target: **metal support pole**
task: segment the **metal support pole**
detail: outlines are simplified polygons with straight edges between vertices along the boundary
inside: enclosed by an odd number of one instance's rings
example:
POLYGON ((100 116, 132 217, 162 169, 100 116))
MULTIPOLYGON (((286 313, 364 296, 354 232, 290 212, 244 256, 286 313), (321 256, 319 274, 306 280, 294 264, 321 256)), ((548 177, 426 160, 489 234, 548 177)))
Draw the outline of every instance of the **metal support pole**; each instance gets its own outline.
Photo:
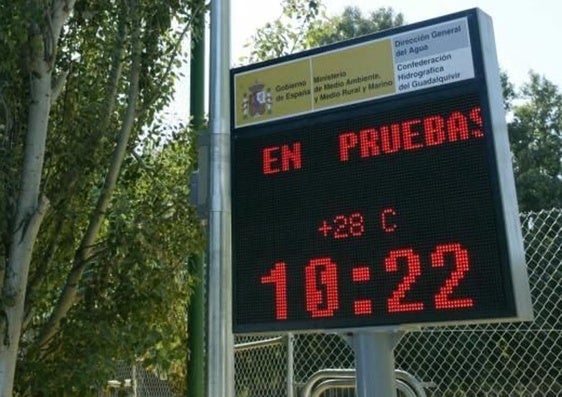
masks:
POLYGON ((198 12, 194 17, 192 30, 191 45, 190 82, 190 107, 191 125, 196 132, 200 133, 205 126, 205 60, 206 32, 205 19, 206 15, 205 8, 205 0, 195 0, 192 8, 198 12))
MULTIPOLYGON (((188 367, 186 379, 187 384, 186 396, 195 397, 205 397, 205 391, 205 314, 205 295, 206 279, 204 265, 204 253, 195 253, 188 261, 190 275, 197 280, 192 294, 188 311, 188 367)), ((193 5, 193 10, 198 10, 192 30, 191 44, 192 52, 190 67, 190 111, 192 128, 198 135, 202 132, 205 125, 205 12, 205 0, 199 0, 193 5)), ((208 175, 208 156, 205 149, 205 155, 199 158, 199 168, 204 170, 203 175, 208 175)), ((198 172, 192 175, 192 189, 196 178, 197 188, 202 190, 202 186, 207 186, 207 182, 202 184, 198 176, 202 174, 198 172)), ((198 194, 193 199, 193 203, 199 208, 207 206, 204 200, 199 200, 198 194)))
POLYGON ((357 397, 396 397, 396 383, 394 369, 394 355, 393 350, 397 340, 395 334, 390 332, 360 332, 353 335, 353 348, 355 353, 356 365, 356 375, 357 397))
POLYGON ((204 259, 202 254, 195 254, 188 261, 190 274, 197 280, 191 299, 188 311, 188 347, 189 345, 186 396, 195 397, 204 397, 205 385, 205 331, 204 314, 205 310, 204 293, 205 284, 204 267, 204 259))
POLYGON ((233 347, 231 299, 231 212, 230 189, 230 118, 229 111, 230 97, 229 93, 230 31, 230 21, 229 0, 213 0, 211 4, 210 47, 210 142, 209 246, 208 263, 209 280, 208 289, 208 346, 207 350, 208 362, 208 397, 234 397, 234 356, 233 347))
POLYGON ((290 333, 287 336, 287 397, 294 397, 295 386, 294 381, 294 334, 290 333))

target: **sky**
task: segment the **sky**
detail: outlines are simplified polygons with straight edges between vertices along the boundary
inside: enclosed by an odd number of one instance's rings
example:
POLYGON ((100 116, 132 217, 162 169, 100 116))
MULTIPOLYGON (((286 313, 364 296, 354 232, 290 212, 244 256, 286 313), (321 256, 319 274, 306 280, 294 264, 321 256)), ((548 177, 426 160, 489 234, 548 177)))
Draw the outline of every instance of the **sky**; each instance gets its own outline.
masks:
MULTIPOLYGON (((499 63, 502 70, 506 71, 511 81, 518 86, 527 81, 529 70, 539 73, 562 88, 562 51, 559 41, 562 37, 562 1, 557 0, 393 0, 384 2, 369 0, 320 0, 325 5, 328 16, 340 15, 346 6, 357 6, 367 15, 378 8, 391 6, 394 10, 403 14, 406 24, 425 20, 459 11, 477 7, 481 9, 492 17, 499 63)), ((240 64, 239 58, 248 52, 243 46, 257 30, 267 22, 275 19, 281 15, 281 7, 278 0, 231 0, 231 64, 240 64)))

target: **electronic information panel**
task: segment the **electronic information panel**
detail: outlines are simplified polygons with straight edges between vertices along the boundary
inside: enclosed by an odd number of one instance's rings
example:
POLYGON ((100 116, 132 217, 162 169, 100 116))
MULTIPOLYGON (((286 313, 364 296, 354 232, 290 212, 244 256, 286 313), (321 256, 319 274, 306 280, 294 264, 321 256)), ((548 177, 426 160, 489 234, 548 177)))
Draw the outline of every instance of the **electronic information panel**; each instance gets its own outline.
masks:
POLYGON ((482 11, 475 9, 313 51, 232 71, 232 141, 233 303, 234 332, 244 333, 369 328, 405 328, 410 326, 524 320, 532 318, 529 293, 495 50, 490 19, 482 11))

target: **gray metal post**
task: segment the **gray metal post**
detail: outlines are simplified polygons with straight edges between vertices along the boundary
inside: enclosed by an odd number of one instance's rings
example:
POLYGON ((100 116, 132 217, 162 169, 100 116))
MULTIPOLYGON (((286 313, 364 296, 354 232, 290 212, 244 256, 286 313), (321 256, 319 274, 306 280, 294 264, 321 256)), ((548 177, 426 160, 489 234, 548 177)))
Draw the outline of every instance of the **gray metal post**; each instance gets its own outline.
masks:
POLYGON ((395 376, 394 369, 394 355, 393 350, 396 343, 396 334, 389 332, 360 332, 353 335, 353 348, 355 353, 356 367, 356 375, 357 397, 397 397, 395 376))
POLYGON ((287 336, 287 397, 294 397, 294 391, 295 387, 294 380, 294 334, 290 333, 287 336))
POLYGON ((230 98, 229 94, 230 32, 230 9, 229 0, 212 0, 211 4, 210 43, 210 104, 209 108, 210 120, 210 158, 209 209, 208 300, 208 342, 207 353, 208 383, 207 392, 208 397, 234 397, 234 352, 233 347, 231 299, 231 212, 230 189, 230 122, 229 110, 230 98))

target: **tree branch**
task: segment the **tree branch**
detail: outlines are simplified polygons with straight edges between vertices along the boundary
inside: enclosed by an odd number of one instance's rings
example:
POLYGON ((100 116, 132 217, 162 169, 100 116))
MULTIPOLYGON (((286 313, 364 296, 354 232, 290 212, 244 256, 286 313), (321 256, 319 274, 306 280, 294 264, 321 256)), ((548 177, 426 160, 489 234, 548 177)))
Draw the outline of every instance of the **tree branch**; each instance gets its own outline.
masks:
MULTIPOLYGON (((99 131, 104 132, 108 130, 111 117, 114 111, 119 84, 122 74, 125 37, 127 32, 126 25, 126 21, 128 16, 127 12, 119 12, 119 25, 112 57, 108 81, 106 85, 104 99, 99 114, 101 114, 101 119, 98 127, 99 131)), ((67 182, 67 190, 71 193, 78 180, 84 173, 74 167, 64 173, 66 174, 61 179, 67 182)), ((92 134, 89 140, 88 145, 93 155, 98 149, 100 141, 104 134, 92 134)), ((59 205, 65 203, 55 203, 54 206, 59 208, 59 205)))
MULTIPOLYGON (((2 90, 0 87, 0 104, 4 114, 4 118, 5 122, 3 126, 3 127, 7 137, 8 136, 8 132, 10 132, 12 128, 13 124, 12 116, 10 110, 10 109, 4 98, 4 95, 2 95, 2 90)), ((2 127, 1 123, 0 127, 2 127)))
MULTIPOLYGON (((120 80, 122 75, 124 47, 125 39, 127 31, 126 25, 128 14, 125 9, 125 12, 120 12, 118 29, 114 47, 112 54, 112 58, 108 81, 106 85, 104 100, 100 109, 101 119, 99 126, 99 130, 103 132, 107 130, 114 110, 120 80)), ((54 256, 59 239, 55 239, 49 248, 50 253, 41 264, 36 275, 28 287, 28 299, 26 303, 27 308, 24 321, 24 329, 31 319, 32 313, 29 309, 34 297, 34 291, 41 280, 42 276, 48 268, 54 256)), ((69 181, 67 183, 68 190, 71 192, 82 172, 76 172, 76 168, 71 168, 61 180, 69 181)), ((91 137, 93 141, 88 143, 92 151, 97 151, 102 134, 91 137)), ((57 86, 61 92, 64 84, 54 83, 53 96, 56 96, 57 86)), ((58 208, 62 203, 63 207, 58 210, 64 212, 64 206, 68 204, 65 201, 55 204, 58 208)), ((58 227, 62 228, 63 219, 61 220, 58 227)), ((62 76, 66 80, 68 73, 66 73, 62 76)), ((90 261, 84 262, 84 266, 90 261)), ((97 252, 92 254, 97 256, 97 252)))
POLYGON ((60 94, 63 90, 66 84, 67 79, 68 75, 68 71, 64 71, 54 80, 52 84, 51 105, 55 103, 60 94))
POLYGON ((48 22, 49 30, 46 34, 48 35, 48 40, 50 40, 52 44, 52 49, 45 54, 45 60, 52 64, 56 57, 56 44, 58 42, 62 29, 75 5, 76 0, 54 0, 52 6, 50 14, 46 18, 48 22))
POLYGON ((60 327, 60 322, 66 315, 78 297, 78 284, 93 252, 92 248, 97 238, 114 190, 126 152, 131 132, 134 126, 137 103, 139 95, 139 79, 140 75, 142 43, 140 37, 140 21, 137 0, 130 0, 130 13, 133 29, 131 34, 132 56, 132 63, 129 74, 129 82, 128 103, 121 130, 117 138, 117 142, 105 180, 103 188, 91 217, 90 222, 83 238, 80 246, 76 253, 73 267, 67 278, 66 283, 48 322, 45 326, 37 342, 40 349, 45 349, 51 339, 56 333, 60 327))
MULTIPOLYGON (((184 38, 189 31, 193 22, 200 13, 204 12, 207 6, 202 2, 192 12, 190 20, 186 23, 184 28, 181 32, 178 38, 172 51, 172 55, 160 80, 160 83, 156 85, 158 87, 162 85, 164 81, 166 81, 172 70, 177 54, 179 51, 184 38)), ((149 108, 160 96, 161 91, 157 90, 157 93, 151 96, 146 102, 142 110, 143 111, 149 108)))

